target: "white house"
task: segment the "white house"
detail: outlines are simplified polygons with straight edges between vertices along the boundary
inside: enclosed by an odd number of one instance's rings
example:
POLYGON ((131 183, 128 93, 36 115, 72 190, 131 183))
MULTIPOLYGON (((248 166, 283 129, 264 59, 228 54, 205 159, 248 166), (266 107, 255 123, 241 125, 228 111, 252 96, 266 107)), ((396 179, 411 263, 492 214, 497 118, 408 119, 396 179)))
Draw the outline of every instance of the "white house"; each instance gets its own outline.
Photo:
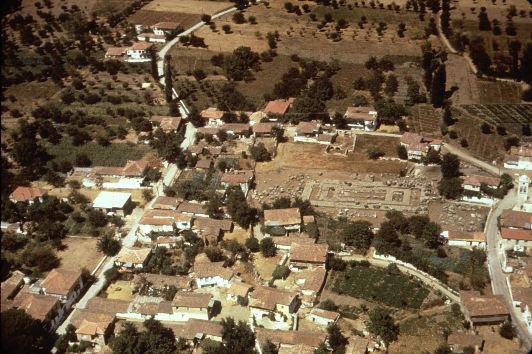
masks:
POLYGON ((481 185, 484 184, 493 189, 497 189, 500 183, 499 178, 489 176, 475 175, 468 175, 463 178, 463 186, 464 190, 479 192, 481 191, 481 185))
POLYGON ((149 52, 153 45, 152 43, 144 42, 136 42, 130 47, 126 49, 126 61, 147 61, 151 60, 150 53, 149 52))
POLYGON ((168 233, 177 230, 189 230, 192 226, 192 216, 184 214, 182 214, 175 210, 152 209, 145 212, 139 223, 139 232, 144 235, 148 235, 152 232, 164 232, 168 233))
POLYGON ((529 332, 532 333, 532 288, 520 287, 515 287, 511 286, 510 289, 512 297, 513 306, 519 308, 521 316, 523 320, 527 325, 529 332))
POLYGON ((513 249, 511 250, 525 252, 532 248, 532 230, 501 227, 500 234, 502 239, 501 242, 500 247, 506 250, 513 249))
POLYGON ((401 136, 400 145, 405 147, 407 151, 407 155, 409 160, 415 160, 420 161, 424 157, 425 157, 430 150, 439 151, 441 150, 442 142, 438 139, 429 139, 422 136, 416 133, 406 132, 401 136))
POLYGON ((214 300, 210 294, 186 292, 177 292, 172 302, 173 316, 176 320, 187 321, 194 318, 194 319, 209 320, 211 315, 211 311, 214 304, 214 300))
POLYGON ((155 247, 156 248, 161 248, 172 249, 177 247, 178 243, 180 237, 182 238, 182 236, 179 237, 169 236, 160 236, 154 241, 155 247))
POLYGON ((504 167, 511 169, 532 170, 532 144, 525 144, 527 145, 522 145, 518 147, 511 147, 510 153, 505 156, 504 163, 504 167))
POLYGON ((321 132, 321 123, 316 120, 308 122, 305 121, 299 122, 296 128, 296 133, 294 137, 294 142, 309 142, 314 143, 318 142, 318 137, 321 132))
POLYGON ((196 262, 194 265, 194 277, 198 288, 208 287, 211 286, 229 288, 229 287, 234 276, 234 273, 230 269, 223 267, 223 262, 196 262))
POLYGON ((453 246, 469 248, 477 247, 478 248, 485 249, 486 245, 486 241, 485 236, 483 232, 473 232, 451 231, 445 231, 440 235, 447 240, 449 246, 453 246))
POLYGON ((200 116, 206 121, 206 126, 215 127, 220 126, 224 123, 221 118, 222 118, 225 112, 220 110, 217 110, 219 109, 214 107, 210 107, 200 112, 200 116))
POLYGON ((141 269, 145 266, 149 259, 151 255, 151 248, 133 248, 123 247, 120 251, 115 258, 114 264, 116 266, 128 269, 141 269))
POLYGON ((156 43, 165 43, 167 40, 165 35, 161 35, 152 33, 142 33, 138 35, 137 36, 137 40, 142 41, 146 41, 156 43))
POLYGON ((93 202, 92 207, 95 209, 100 210, 108 214, 111 213, 123 216, 128 214, 132 210, 131 193, 117 192, 101 191, 93 202))
POLYGON ((180 24, 176 22, 170 22, 164 21, 166 22, 159 22, 151 26, 151 28, 154 34, 160 36, 173 36, 177 34, 178 28, 180 24))
POLYGON ((328 326, 328 325, 336 323, 340 317, 340 314, 337 312, 325 310, 317 308, 313 308, 308 316, 309 320, 319 325, 321 325, 328 326))
POLYGON ((361 129, 367 131, 375 131, 378 125, 378 115, 376 110, 372 107, 359 107, 352 106, 348 107, 344 116, 347 122, 347 125, 351 128, 357 129, 361 129))
POLYGON ((41 290, 43 294, 57 297, 66 311, 70 308, 79 295, 83 287, 83 282, 80 271, 72 271, 60 269, 53 269, 40 284, 41 290))

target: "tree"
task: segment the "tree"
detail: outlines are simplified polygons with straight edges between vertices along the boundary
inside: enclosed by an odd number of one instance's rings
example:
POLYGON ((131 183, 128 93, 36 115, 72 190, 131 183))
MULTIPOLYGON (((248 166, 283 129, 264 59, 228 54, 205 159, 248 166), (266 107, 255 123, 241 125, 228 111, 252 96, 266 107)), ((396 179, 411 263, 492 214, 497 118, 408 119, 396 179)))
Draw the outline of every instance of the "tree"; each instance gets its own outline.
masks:
POLYGON ((353 246, 362 250, 366 250, 370 247, 372 240, 374 236, 372 229, 372 225, 367 221, 360 221, 350 222, 345 225, 342 230, 343 241, 349 246, 353 246))
POLYGON ((106 214, 99 210, 91 210, 88 214, 88 219, 91 225, 95 227, 103 227, 107 225, 108 221, 106 214))
POLYGON ((408 155, 406 147, 402 145, 398 145, 397 148, 397 154, 399 158, 403 160, 407 160, 408 159, 408 155))
POLYGON ((335 322, 334 324, 332 324, 327 327, 328 339, 329 344, 333 350, 334 353, 342 353, 345 351, 341 349, 346 347, 347 342, 347 338, 341 333, 340 328, 335 322))
POLYGON ((223 24, 225 25, 221 25, 223 26, 221 27, 224 32, 224 33, 228 34, 231 33, 231 26, 228 24, 223 24))
POLYGON ((264 257, 272 257, 276 255, 276 248, 274 243, 271 237, 264 237, 260 242, 260 250, 264 257))
POLYGON ((519 78, 528 83, 532 83, 532 43, 528 43, 525 48, 522 52, 522 55, 520 61, 521 65, 520 66, 520 71, 519 78))
POLYGON ((389 75, 386 80, 385 84, 385 88, 384 90, 386 94, 390 97, 394 97, 392 96, 397 92, 399 85, 399 83, 396 76, 394 75, 389 75))
POLYGON ((448 199, 457 199, 461 196, 463 192, 462 183, 462 179, 457 177, 453 177, 449 178, 442 178, 438 185, 438 190, 441 195, 448 199))
POLYGON ((401 241, 398 236, 397 232, 393 224, 389 221, 384 221, 375 236, 381 242, 381 246, 386 247, 392 246, 393 247, 397 247, 401 245, 401 241))
POLYGON ((339 307, 333 301, 329 299, 328 299, 321 302, 320 303, 318 307, 321 309, 331 311, 337 311, 339 307))
POLYGON ((281 265, 277 265, 272 274, 273 279, 285 279, 289 276, 290 272, 290 270, 287 266, 281 265))
POLYGON ((221 249, 217 247, 211 246, 204 248, 204 250, 206 255, 211 262, 217 262, 225 260, 223 259, 225 258, 221 249))
POLYGON ((278 353, 278 349, 276 345, 272 343, 268 338, 266 342, 262 347, 262 353, 265 354, 276 354, 278 353))
POLYGON ((255 334, 245 322, 241 321, 235 323, 234 319, 230 317, 221 320, 222 328, 222 341, 223 351, 220 352, 226 354, 255 354, 255 334))
POLYGON ((372 147, 367 150, 367 152, 368 158, 372 160, 376 160, 385 155, 385 154, 381 149, 373 147, 372 147))
POLYGON ((263 143, 257 143, 259 144, 250 147, 249 149, 252 159, 258 162, 268 161, 271 160, 271 155, 263 143))
POLYGON ((109 234, 106 234, 100 238, 97 243, 97 248, 98 250, 106 255, 111 257, 117 255, 121 248, 121 242, 117 240, 109 234))
POLYGON ((233 15, 232 19, 234 23, 239 24, 243 24, 245 22, 245 18, 242 12, 237 12, 233 15))
POLYGON ((146 330, 140 333, 132 323, 126 323, 120 333, 115 338, 111 345, 113 352, 117 354, 136 353, 158 353, 162 354, 167 353, 172 353, 176 351, 176 342, 175 337, 171 329, 162 326, 159 321, 152 319, 147 319, 143 324, 146 330))
POLYGON ((458 177, 461 175, 460 170, 460 161, 457 155, 451 154, 452 153, 448 153, 444 155, 443 156, 441 167, 441 170, 443 178, 449 178, 458 177))
POLYGON ((516 332, 514 326, 511 324, 512 323, 507 321, 503 323, 503 324, 500 328, 499 332, 502 337, 512 340, 515 336, 516 332))
POLYGON ((208 24, 208 22, 209 24, 211 20, 211 16, 207 14, 203 14, 201 17, 201 21, 202 21, 208 24))
POLYGON ((76 155, 74 164, 79 167, 90 167, 92 164, 92 162, 89 157, 85 154, 81 153, 76 155))
POLYGON ((246 198, 244 194, 239 186, 232 186, 227 189, 227 199, 226 201, 227 211, 234 221, 238 223, 242 227, 246 229, 254 222, 256 214, 256 210, 249 207, 246 198))
POLYGON ((436 70, 431 84, 431 88, 430 92, 431 96, 431 101, 432 105, 436 108, 442 107, 445 99, 446 77, 446 71, 445 64, 440 64, 436 70))
POLYGON ((491 29, 491 23, 488 17, 488 15, 485 7, 481 7, 481 10, 478 16, 479 22, 479 26, 478 26, 480 31, 490 31, 491 29))
POLYGON ((449 346, 445 344, 441 344, 434 352, 434 354, 452 354, 453 352, 449 347, 449 346))
POLYGON ((389 310, 382 308, 377 308, 369 312, 369 321, 368 330, 375 335, 379 336, 387 345, 396 340, 397 340, 399 332, 399 326, 396 325, 392 316, 389 310))
POLYGON ((251 237, 247 239, 246 238, 245 246, 252 252, 258 252, 260 249, 259 242, 256 238, 252 237, 251 237))
POLYGON ((13 308, 6 311, 2 312, 1 321, 1 343, 2 353, 30 353, 41 354, 49 353, 55 341, 55 334, 48 333, 46 326, 41 321, 33 319, 30 315, 26 314, 23 310, 13 308))
POLYGON ((59 337, 56 341, 54 346, 57 348, 57 352, 60 353, 66 353, 69 347, 69 342, 77 342, 76 329, 72 324, 70 324, 66 327, 64 335, 59 336, 59 337))

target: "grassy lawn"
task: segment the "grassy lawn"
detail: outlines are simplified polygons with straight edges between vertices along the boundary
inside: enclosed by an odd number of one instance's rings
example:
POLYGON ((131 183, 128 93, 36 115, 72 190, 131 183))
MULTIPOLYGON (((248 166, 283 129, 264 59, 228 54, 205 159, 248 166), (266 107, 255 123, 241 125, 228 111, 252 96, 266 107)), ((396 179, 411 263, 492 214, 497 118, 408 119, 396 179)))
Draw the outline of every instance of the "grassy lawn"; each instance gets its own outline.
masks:
POLYGON ((386 270, 374 268, 369 268, 357 266, 349 269, 344 272, 333 272, 334 280, 332 283, 332 290, 338 293, 377 302, 398 308, 409 308, 418 309, 422 304, 429 293, 429 291, 417 283, 408 279, 407 277, 401 274, 389 274, 386 270))
POLYGON ((73 146, 69 138, 63 138, 59 144, 55 145, 47 145, 47 150, 49 154, 53 155, 55 161, 68 161, 73 162, 78 154, 86 154, 92 162, 93 165, 106 166, 122 166, 126 164, 127 160, 134 160, 142 158, 148 152, 153 151, 148 146, 144 145, 122 144, 120 143, 107 146, 102 146, 96 143, 91 142, 81 146, 73 146))

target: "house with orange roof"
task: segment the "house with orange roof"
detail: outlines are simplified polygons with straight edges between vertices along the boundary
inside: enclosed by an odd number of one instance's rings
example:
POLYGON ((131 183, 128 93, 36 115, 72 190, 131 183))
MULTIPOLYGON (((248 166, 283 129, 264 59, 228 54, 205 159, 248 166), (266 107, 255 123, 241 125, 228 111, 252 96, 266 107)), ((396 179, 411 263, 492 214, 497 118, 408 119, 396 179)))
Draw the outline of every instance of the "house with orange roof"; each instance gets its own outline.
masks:
POLYGON ((154 44, 147 42, 137 42, 133 44, 133 45, 126 49, 126 61, 138 62, 147 61, 151 60, 150 51, 154 44))
POLYGON ((272 116, 275 118, 275 115, 285 115, 289 110, 292 106, 295 100, 295 98, 290 97, 292 98, 284 99, 279 99, 273 100, 268 102, 262 112, 272 116))
POLYGON ((272 315, 276 322, 287 323, 298 310, 300 303, 299 298, 297 293, 283 290, 275 288, 259 286, 254 289, 250 296, 249 306, 250 310, 250 315, 257 320, 260 320, 265 317, 270 318, 272 315))
POLYGON ((462 310, 467 321, 471 322, 472 326, 500 324, 506 321, 510 318, 510 312, 505 303, 504 297, 500 295, 480 295, 480 293, 475 291, 460 291, 460 303, 462 310))
POLYGON ((45 328, 50 331, 55 330, 63 318, 65 313, 60 301, 57 297, 48 295, 37 294, 21 291, 14 299, 10 306, 24 311, 33 318, 42 321, 45 328))
POLYGON ((232 186, 239 186, 243 192, 246 197, 248 193, 250 185, 253 181, 254 177, 254 170, 236 170, 232 171, 226 172, 222 174, 220 182, 222 187, 226 189, 232 186))
POLYGON ((302 269, 318 267, 322 267, 324 268, 327 262, 329 248, 327 244, 298 243, 295 242, 291 244, 289 255, 289 268, 295 271, 302 269))
POLYGON ((75 309, 72 315, 71 323, 76 329, 75 333, 78 342, 84 341, 103 346, 107 344, 109 339, 113 332, 115 319, 115 315, 108 313, 84 309, 75 309))
POLYGON ((48 195, 48 191, 46 189, 38 188, 31 187, 19 186, 9 195, 9 199, 14 203, 20 202, 24 203, 28 203, 30 205, 37 201, 42 202, 44 198, 48 195))
POLYGON ((301 225, 302 221, 300 212, 298 208, 287 208, 283 209, 276 209, 264 210, 264 225, 267 230, 265 232, 266 235, 274 234, 280 236, 286 235, 287 232, 301 232, 301 225))
POLYGON ((451 231, 452 230, 442 232, 441 236, 445 238, 449 246, 453 246, 469 248, 477 247, 478 248, 485 249, 486 245, 486 240, 485 236, 483 232, 477 232, 451 231))
POLYGON ((40 284, 41 289, 43 294, 53 296, 59 298, 66 311, 70 308, 79 295, 83 288, 83 281, 81 271, 77 270, 76 271, 60 269, 53 269, 43 280, 40 284))
POLYGON ((193 270, 193 274, 196 284, 197 288, 211 287, 209 286, 228 288, 230 287, 234 274, 232 270, 223 266, 223 262, 195 262, 193 270))
POLYGON ((179 130, 181 126, 183 121, 181 117, 180 117, 154 115, 150 117, 150 121, 154 127, 154 128, 158 128, 166 132, 175 131, 179 130))

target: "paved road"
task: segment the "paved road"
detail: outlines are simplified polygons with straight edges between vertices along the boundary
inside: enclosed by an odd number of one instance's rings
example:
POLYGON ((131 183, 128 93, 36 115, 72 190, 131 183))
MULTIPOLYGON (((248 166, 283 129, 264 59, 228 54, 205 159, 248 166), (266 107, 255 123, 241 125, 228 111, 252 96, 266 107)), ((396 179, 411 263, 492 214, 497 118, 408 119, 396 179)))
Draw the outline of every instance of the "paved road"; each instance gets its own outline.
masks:
POLYGON ((498 176, 504 173, 504 169, 486 162, 478 159, 468 154, 467 152, 449 144, 444 144, 442 150, 456 155, 462 160, 466 161, 468 163, 488 172, 498 176))
POLYGON ((504 210, 512 208, 516 202, 516 190, 511 190, 506 197, 493 207, 486 221, 485 232, 487 240, 487 245, 488 267, 491 280, 492 289, 494 294, 504 296, 507 306, 511 311, 512 321, 518 331, 518 335, 526 348, 532 348, 532 335, 529 333, 527 325, 522 320, 520 315, 512 303, 512 299, 508 287, 507 277, 502 268, 504 250, 499 248, 498 223, 498 218, 504 210))

